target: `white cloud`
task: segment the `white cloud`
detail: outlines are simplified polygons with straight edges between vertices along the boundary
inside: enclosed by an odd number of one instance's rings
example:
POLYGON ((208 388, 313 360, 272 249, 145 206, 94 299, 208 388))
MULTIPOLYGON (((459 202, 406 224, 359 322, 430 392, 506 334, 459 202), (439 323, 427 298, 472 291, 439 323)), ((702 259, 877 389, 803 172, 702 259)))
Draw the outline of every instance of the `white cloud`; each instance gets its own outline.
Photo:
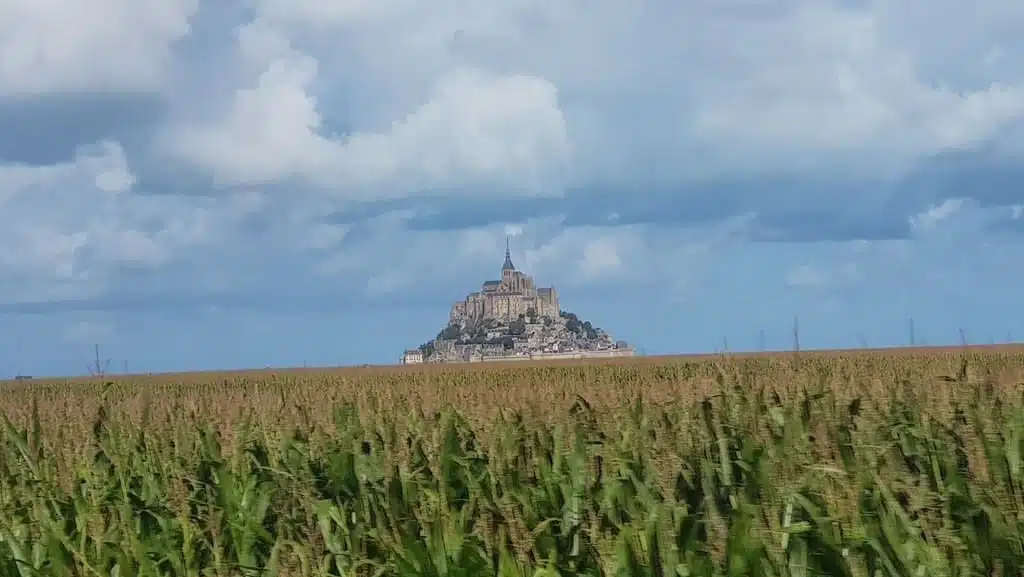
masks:
POLYGON ((774 161, 797 167, 802 160, 790 157, 803 150, 831 156, 838 152, 869 154, 876 163, 894 155, 904 161, 948 149, 969 148, 993 136, 1003 125, 1024 116, 1024 94, 1020 85, 1005 86, 995 83, 964 91, 933 85, 921 78, 914 55, 898 48, 884 35, 876 11, 853 10, 823 3, 802 5, 783 20, 721 24, 711 26, 722 45, 731 47, 719 54, 728 73, 714 76, 698 86, 696 134, 721 146, 737 146, 749 154, 767 154, 774 161))
POLYGON ((156 269, 169 263, 179 251, 211 243, 230 231, 232 221, 256 208, 244 193, 205 203, 180 197, 139 195, 131 190, 135 180, 119 143, 106 141, 96 145, 82 148, 71 161, 50 166, 0 165, 0 302, 40 301, 96 296, 106 290, 110 275, 120 269, 156 269))
MULTIPOLYGON (((188 46, 209 48, 208 58, 170 62, 181 85, 164 85, 170 48, 188 32, 196 1, 170 0, 159 6, 106 0, 88 14, 63 5, 75 23, 44 12, 63 3, 0 2, 0 93, 24 95, 95 90, 155 90, 164 88, 166 115, 151 159, 145 136, 120 140, 144 145, 128 154, 114 141, 81 149, 73 159, 50 166, 0 166, 0 246, 1 300, 100 294, 122 270, 148 279, 182 264, 195 286, 242 287, 273 267, 315 272, 321 282, 348 281, 368 293, 388 295, 500 266, 503 232, 515 236, 515 264, 572 286, 641 280, 669 287, 691 286, 706 261, 743 240, 746 221, 670 230, 636 224, 629 203, 654 181, 678 193, 668 202, 690 203, 701 178, 748 176, 759 171, 802 171, 844 179, 850 166, 865 180, 938 151, 969 147, 1014 130, 1024 111, 1024 73, 1011 65, 1024 56, 1017 32, 1024 23, 1024 10, 1004 0, 969 6, 941 0, 943 17, 921 20, 921 1, 879 2, 609 1, 582 2, 415 0, 321 2, 262 0, 229 20, 209 20, 188 46), (571 186, 579 197, 593 190, 620 192, 613 206, 586 206, 607 217, 606 226, 565 228, 565 219, 532 219, 449 232, 410 229, 411 212, 340 224, 350 203, 431 195, 556 197, 571 186), (150 194, 142 167, 170 159, 191 185, 200 180, 188 169, 199 168, 230 192, 202 190, 192 196, 150 194), (688 264, 666 273, 664 262, 688 264)), ((974 226, 957 200, 938 204, 911 219, 915 232, 974 226)), ((791 281, 807 286, 844 270, 795 269, 791 281)), ((792 206, 817 203, 793 193, 792 206)))
POLYGON ((445 297, 436 291, 457 286, 456 293, 446 295, 455 298, 478 288, 478 283, 499 276, 504 252, 504 233, 511 229, 521 232, 510 247, 514 266, 535 278, 538 283, 578 293, 605 289, 625 283, 633 285, 659 284, 665 294, 695 284, 699 270, 724 250, 738 242, 736 222, 695 229, 668 230, 644 225, 600 227, 584 226, 564 227, 564 218, 544 218, 515 223, 498 223, 457 230, 417 230, 408 226, 409 213, 394 213, 362 223, 359 242, 342 243, 316 258, 315 265, 320 282, 354 283, 364 296, 375 298, 399 297, 425 293, 445 303, 445 297))
POLYGON ((317 250, 325 250, 333 248, 343 241, 349 231, 349 227, 319 223, 311 226, 307 231, 306 237, 303 243, 303 248, 307 248, 317 250))
POLYGON ((198 0, 101 0, 85 3, 72 0, 0 0, 0 95, 27 96, 56 92, 123 91, 150 91, 160 87, 172 43, 186 35, 190 31, 189 21, 198 9, 198 0))
POLYGON ((931 205, 925 210, 908 218, 909 222, 913 230, 924 232, 935 229, 941 223, 949 219, 961 211, 964 207, 965 199, 959 198, 954 199, 948 199, 937 205, 931 205))
POLYGON ((435 86, 430 100, 392 127, 389 133, 350 134, 339 160, 339 173, 349 182, 354 180, 365 186, 406 187, 407 194, 419 188, 458 187, 467 185, 513 187, 519 195, 547 195, 560 193, 561 171, 570 154, 564 119, 559 109, 556 88, 544 79, 522 75, 501 76, 470 69, 457 69, 442 77, 435 86))
POLYGON ((609 239, 602 238, 588 241, 583 248, 582 259, 579 270, 589 277, 595 277, 599 278, 603 276, 613 274, 623 266, 616 243, 609 239))
POLYGON ((426 101, 382 130, 352 132, 342 136, 328 135, 313 88, 318 76, 318 60, 292 49, 282 35, 258 22, 243 29, 239 36, 242 53, 252 62, 268 61, 253 84, 236 90, 225 117, 212 125, 189 126, 172 131, 167 146, 175 153, 210 171, 222 185, 256 184, 295 178, 328 187, 343 200, 411 195, 439 188, 501 187, 518 195, 558 195, 571 151, 555 87, 544 79, 526 75, 501 75, 470 68, 453 68, 435 81, 426 101))
POLYGON ((417 3, 413 0, 345 0, 328 3, 306 0, 291 1, 285 0, 263 0, 258 3, 264 16, 280 21, 319 23, 328 22, 335 25, 342 24, 360 24, 396 15, 401 9, 412 7, 417 3))
MULTIPOLYGON (((404 124, 410 110, 423 106, 424 95, 462 71, 473 70, 485 77, 530 79, 538 93, 572 95, 543 106, 524 107, 519 122, 550 116, 543 126, 555 127, 563 117, 566 145, 557 149, 572 151, 573 175, 580 180, 647 169, 685 179, 733 171, 788 170, 823 172, 845 167, 872 174, 882 167, 897 170, 923 155, 978 146, 1024 116, 1024 76, 992 59, 985 73, 976 71, 989 53, 1019 54, 1016 28, 1024 24, 1024 12, 1007 0, 991 0, 984 9, 943 1, 944 17, 920 21, 921 4, 815 2, 794 0, 768 5, 743 2, 668 1, 561 3, 513 0, 471 5, 458 0, 415 0, 324 2, 263 0, 255 24, 290 38, 312 38, 305 44, 315 54, 325 81, 345 85, 377 125, 404 124), (939 47, 946 38, 955 38, 957 50, 939 47)), ((455 122, 450 131, 452 143, 464 139, 472 149, 510 151, 499 147, 479 146, 455 122)), ((382 153, 356 157, 368 174, 380 174, 382 153)), ((432 173, 423 169, 411 175, 429 184, 432 173)), ((451 112, 445 107, 433 117, 449 120, 451 112)), ((379 153, 379 133, 371 132, 379 153)), ((499 90, 511 96, 512 85, 499 90)))
POLYGON ((307 57, 274 60, 260 76, 254 86, 239 89, 226 116, 214 126, 182 128, 174 143, 177 153, 210 170, 219 183, 224 185, 264 183, 296 176, 316 177, 326 171, 332 171, 340 146, 317 134, 322 125, 314 97, 306 93, 306 88, 316 77, 316 61, 307 57))
POLYGON ((541 242, 534 241, 534 246, 525 250, 523 266, 540 277, 557 275, 572 285, 606 281, 626 272, 625 260, 631 255, 644 250, 646 244, 645 231, 640 227, 593 227, 586 226, 565 229, 541 242))

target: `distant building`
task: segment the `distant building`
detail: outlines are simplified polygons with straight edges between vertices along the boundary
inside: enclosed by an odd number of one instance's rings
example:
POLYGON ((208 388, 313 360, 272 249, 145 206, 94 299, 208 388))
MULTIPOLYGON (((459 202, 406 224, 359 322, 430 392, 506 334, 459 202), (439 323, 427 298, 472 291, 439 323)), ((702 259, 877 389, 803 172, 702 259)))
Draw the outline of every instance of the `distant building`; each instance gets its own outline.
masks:
POLYGON ((426 348, 406 350, 401 357, 401 364, 480 362, 525 360, 611 358, 634 356, 634 350, 624 341, 615 342, 609 334, 580 321, 574 314, 562 316, 558 295, 554 287, 537 287, 533 278, 517 270, 512 263, 508 239, 506 239, 506 251, 500 279, 483 282, 480 290, 451 306, 448 326, 426 348), (519 319, 526 320, 525 326, 514 323, 519 319))
POLYGON ((417 364, 422 364, 424 361, 423 353, 418 349, 411 349, 405 351, 402 356, 400 361, 402 365, 417 364))
POLYGON ((511 260, 508 239, 506 243, 505 261, 502 267, 502 276, 500 280, 492 280, 484 282, 480 291, 472 293, 463 301, 458 302, 453 305, 450 312, 450 322, 471 324, 486 318, 491 318, 508 322, 519 319, 520 315, 529 316, 531 312, 538 318, 546 316, 557 319, 560 310, 557 293, 553 287, 536 288, 533 278, 515 269, 511 260))

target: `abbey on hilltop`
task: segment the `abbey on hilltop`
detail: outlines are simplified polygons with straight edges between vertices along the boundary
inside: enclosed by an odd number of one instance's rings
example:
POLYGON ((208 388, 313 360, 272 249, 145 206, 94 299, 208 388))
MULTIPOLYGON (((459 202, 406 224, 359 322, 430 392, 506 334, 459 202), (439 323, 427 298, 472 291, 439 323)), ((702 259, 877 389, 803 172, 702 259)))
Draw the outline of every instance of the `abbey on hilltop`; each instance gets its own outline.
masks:
POLYGON ((511 260, 508 238, 506 241, 505 260, 501 270, 502 276, 500 280, 491 280, 484 282, 480 291, 469 294, 465 300, 454 303, 450 310, 450 323, 475 323, 483 319, 496 319, 510 322, 522 317, 557 317, 560 309, 557 293, 553 287, 537 288, 532 277, 516 270, 511 260))
POLYGON ((480 290, 453 304, 450 311, 448 325, 433 339, 414 349, 406 350, 399 361, 403 364, 590 358, 632 356, 635 350, 623 341, 614 341, 608 333, 571 313, 560 309, 557 292, 551 287, 537 287, 533 278, 517 270, 512 262, 507 238, 505 260, 501 270, 501 279, 484 282, 480 290))

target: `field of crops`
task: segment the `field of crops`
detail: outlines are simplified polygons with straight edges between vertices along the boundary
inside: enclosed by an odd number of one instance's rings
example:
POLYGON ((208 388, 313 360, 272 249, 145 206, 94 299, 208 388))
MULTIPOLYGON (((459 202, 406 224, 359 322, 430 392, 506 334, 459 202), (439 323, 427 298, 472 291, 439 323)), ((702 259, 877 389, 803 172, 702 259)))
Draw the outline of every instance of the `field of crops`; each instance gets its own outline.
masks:
POLYGON ((0 384, 0 575, 143 576, 169 575, 536 576, 556 575, 675 576, 959 576, 1024 574, 1024 352, 1017 349, 815 354, 474 367, 395 368, 187 375, 0 384))

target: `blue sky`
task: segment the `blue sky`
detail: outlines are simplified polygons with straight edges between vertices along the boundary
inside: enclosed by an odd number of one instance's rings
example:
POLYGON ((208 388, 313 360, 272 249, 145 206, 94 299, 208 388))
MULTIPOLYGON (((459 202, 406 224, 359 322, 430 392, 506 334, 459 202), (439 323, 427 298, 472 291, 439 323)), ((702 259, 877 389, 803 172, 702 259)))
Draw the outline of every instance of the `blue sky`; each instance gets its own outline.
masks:
POLYGON ((919 342, 956 343, 960 327, 977 344, 1024 337, 1019 293, 1024 273, 1024 4, 1014 0, 784 0, 768 3, 745 0, 338 0, 161 0, 158 9, 136 0, 13 1, 0 3, 0 187, 0 375, 82 374, 97 342, 113 368, 141 371, 394 362, 401 350, 431 338, 446 322, 448 305, 499 273, 506 234, 512 234, 513 261, 543 284, 557 286, 564 307, 651 353, 739 349, 774 348, 790 347, 793 315, 797 315, 805 348, 905 344, 912 317, 919 342))

